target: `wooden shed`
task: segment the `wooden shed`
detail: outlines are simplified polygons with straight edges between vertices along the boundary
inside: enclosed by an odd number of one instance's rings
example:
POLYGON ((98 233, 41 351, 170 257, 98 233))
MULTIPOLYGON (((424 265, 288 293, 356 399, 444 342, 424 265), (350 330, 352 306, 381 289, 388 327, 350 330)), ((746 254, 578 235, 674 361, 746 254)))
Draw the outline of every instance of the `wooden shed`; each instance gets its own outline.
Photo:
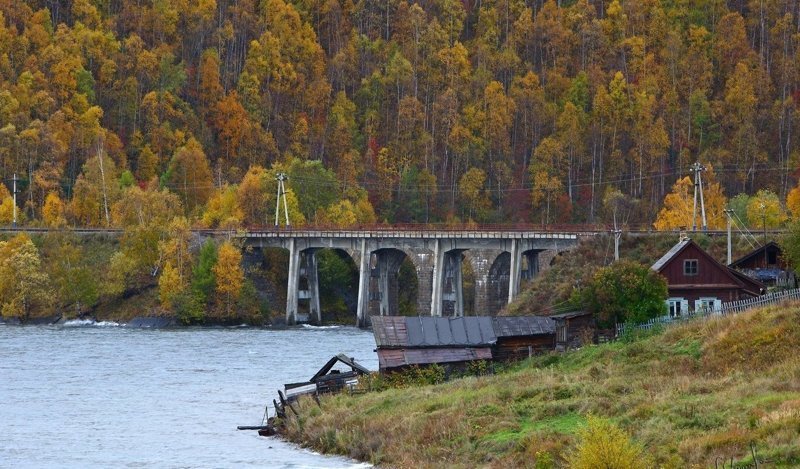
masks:
POLYGON ((384 371, 392 371, 415 365, 445 364, 456 365, 477 360, 492 360, 492 347, 497 341, 490 317, 460 317, 456 318, 428 317, 373 316, 372 323, 379 361, 379 370, 384 371))
POLYGON ((585 311, 577 311, 549 316, 554 321, 555 327, 555 349, 558 351, 564 351, 571 349, 578 348, 588 343, 593 343, 596 339, 597 333, 596 322, 593 314, 585 311))
POLYGON ((651 269, 663 275, 667 280, 669 296, 667 300, 668 314, 673 317, 701 311, 712 311, 719 310, 724 302, 734 301, 759 296, 767 290, 764 284, 720 263, 690 239, 686 237, 670 249, 664 256, 651 266, 651 269))
POLYGON ((493 359, 499 361, 509 361, 527 358, 535 354, 554 350, 555 343, 555 321, 549 317, 537 316, 528 316, 524 317, 492 317, 494 331, 497 341, 493 349, 493 359))
POLYGON ((769 286, 775 286, 789 288, 796 288, 796 281, 794 273, 789 267, 783 257, 781 247, 773 241, 757 248, 733 262, 729 267, 737 270, 769 286))
POLYGON ((356 383, 359 376, 369 374, 369 370, 358 363, 352 358, 340 353, 333 357, 313 376, 306 382, 291 383, 285 384, 284 389, 288 398, 292 399, 298 395, 309 394, 320 394, 341 391, 346 385, 356 383), (338 364, 342 364, 350 370, 333 369, 338 364))

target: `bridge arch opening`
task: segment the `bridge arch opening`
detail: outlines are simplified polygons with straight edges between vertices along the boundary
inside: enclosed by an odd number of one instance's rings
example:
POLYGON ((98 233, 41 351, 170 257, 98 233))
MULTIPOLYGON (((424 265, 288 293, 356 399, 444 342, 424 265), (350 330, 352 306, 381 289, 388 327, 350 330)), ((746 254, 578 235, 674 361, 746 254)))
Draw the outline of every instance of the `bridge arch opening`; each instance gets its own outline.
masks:
POLYGON ((488 281, 487 290, 487 309, 486 314, 492 315, 496 315, 508 302, 511 259, 511 254, 505 250, 497 256, 490 267, 487 280, 488 281))
POLYGON ((355 324, 358 300, 358 282, 359 272, 357 264, 351 255, 345 250, 325 248, 316 251, 320 301, 322 323, 355 324))
POLYGON ((370 269, 369 296, 368 314, 371 316, 376 315, 416 315, 417 313, 419 283, 417 269, 411 256, 402 250, 393 248, 382 248, 371 252, 369 265, 370 269))

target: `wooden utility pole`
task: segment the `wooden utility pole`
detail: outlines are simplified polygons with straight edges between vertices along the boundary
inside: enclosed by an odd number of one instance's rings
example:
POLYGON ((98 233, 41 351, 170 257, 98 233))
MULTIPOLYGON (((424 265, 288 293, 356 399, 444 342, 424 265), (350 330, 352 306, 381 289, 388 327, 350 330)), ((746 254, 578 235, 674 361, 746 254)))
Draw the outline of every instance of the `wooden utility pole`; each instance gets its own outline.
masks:
POLYGON ((724 212, 726 214, 727 222, 727 265, 732 264, 732 242, 731 235, 732 217, 733 209, 725 209, 724 212))
POLYGON ((692 219, 692 230, 696 232, 697 228, 696 216, 698 193, 700 197, 702 224, 702 230, 707 232, 707 223, 704 202, 701 172, 705 172, 706 167, 698 162, 696 162, 690 167, 690 171, 694 173, 694 201, 692 219))
POLYGON ((13 193, 13 220, 12 224, 13 228, 17 228, 17 199, 16 201, 17 193, 17 181, 18 181, 16 173, 14 172, 12 182, 13 180, 13 185, 12 189, 13 193))
POLYGON ((278 183, 276 199, 275 224, 276 228, 279 224, 279 218, 281 197, 283 200, 284 207, 286 226, 290 226, 288 211, 288 206, 286 196, 285 183, 288 179, 288 176, 284 173, 281 172, 276 174, 276 179, 278 183))

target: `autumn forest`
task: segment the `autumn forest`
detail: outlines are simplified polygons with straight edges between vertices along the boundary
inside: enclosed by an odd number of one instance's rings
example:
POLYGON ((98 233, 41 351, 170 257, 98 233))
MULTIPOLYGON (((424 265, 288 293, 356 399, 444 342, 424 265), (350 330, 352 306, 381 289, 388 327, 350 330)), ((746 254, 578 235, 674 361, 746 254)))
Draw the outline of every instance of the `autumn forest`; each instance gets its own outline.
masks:
MULTIPOLYGON (((618 216, 626 223, 666 230, 691 225, 691 163, 703 163, 710 227, 724 226, 723 209, 729 204, 744 224, 777 226, 800 211, 800 190, 795 190, 800 160, 800 121, 796 114, 800 92, 800 3, 795 0, 548 1, 534 0, 382 0, 145 0, 129 3, 116 0, 0 0, 0 180, 0 225, 12 222, 12 180, 16 174, 19 223, 44 226, 115 226, 127 231, 108 264, 119 280, 110 291, 119 293, 156 275, 163 284, 161 303, 170 309, 202 276, 184 238, 192 227, 235 228, 273 224, 278 172, 288 174, 287 194, 291 223, 345 226, 379 223, 607 223, 618 216)), ((0 298, 9 311, 28 311, 31 298, 6 288, 0 298)), ((243 285, 238 274, 219 266, 218 275, 233 275, 235 288, 216 308, 229 312, 243 285)), ((218 255, 233 267, 237 256, 222 246, 206 261, 205 276, 213 275, 218 255)), ((38 257, 22 248, 30 240, 0 242, 0 250, 38 257)), ((89 300, 105 295, 105 287, 95 287, 89 300)), ((53 272, 37 281, 55 283, 53 272)))

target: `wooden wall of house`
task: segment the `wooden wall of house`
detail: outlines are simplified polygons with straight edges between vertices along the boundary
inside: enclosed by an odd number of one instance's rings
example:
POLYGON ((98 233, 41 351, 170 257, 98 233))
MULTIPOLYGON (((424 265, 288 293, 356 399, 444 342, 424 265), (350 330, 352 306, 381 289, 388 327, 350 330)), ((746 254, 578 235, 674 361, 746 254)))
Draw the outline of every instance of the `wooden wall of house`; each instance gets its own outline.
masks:
POLYGON ((527 358, 533 354, 545 353, 554 350, 555 346, 555 334, 541 334, 543 335, 525 336, 516 336, 512 337, 498 338, 497 343, 493 349, 493 359, 496 361, 506 361, 519 360, 527 358))
POLYGON ((670 261, 667 265, 661 272, 667 279, 669 285, 735 285, 738 287, 737 283, 733 281, 723 266, 712 262, 702 253, 698 247, 694 245, 690 245, 683 251, 670 261), (695 258, 698 262, 698 274, 688 276, 684 274, 684 260, 689 260, 695 258))

